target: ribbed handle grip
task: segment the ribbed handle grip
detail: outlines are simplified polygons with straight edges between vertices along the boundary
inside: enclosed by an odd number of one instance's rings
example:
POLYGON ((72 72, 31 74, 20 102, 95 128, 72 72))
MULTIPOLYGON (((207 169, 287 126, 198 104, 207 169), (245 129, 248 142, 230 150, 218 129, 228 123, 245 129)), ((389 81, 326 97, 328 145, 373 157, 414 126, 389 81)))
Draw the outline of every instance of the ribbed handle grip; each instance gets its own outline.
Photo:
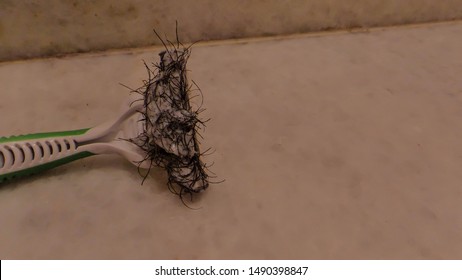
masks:
POLYGON ((16 136, 0 138, 0 182, 37 173, 81 158, 93 155, 92 153, 78 150, 78 145, 73 137, 85 133, 88 129, 83 130, 43 133, 16 136))

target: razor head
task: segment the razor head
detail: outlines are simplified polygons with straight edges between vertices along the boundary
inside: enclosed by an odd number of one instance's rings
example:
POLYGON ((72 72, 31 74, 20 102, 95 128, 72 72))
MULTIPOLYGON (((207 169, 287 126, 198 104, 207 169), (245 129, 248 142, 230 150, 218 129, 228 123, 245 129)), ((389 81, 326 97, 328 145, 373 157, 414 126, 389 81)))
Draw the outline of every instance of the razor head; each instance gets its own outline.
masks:
POLYGON ((206 189, 209 185, 208 176, 205 170, 205 165, 201 160, 201 154, 197 137, 197 131, 203 124, 198 117, 198 110, 193 111, 190 102, 190 90, 186 74, 186 65, 190 52, 188 48, 182 49, 173 48, 159 53, 160 63, 155 65, 154 77, 150 78, 145 87, 144 94, 144 111, 140 112, 144 115, 145 128, 143 133, 131 140, 147 153, 146 160, 150 160, 152 164, 166 169, 168 174, 170 187, 175 184, 181 187, 180 195, 185 192, 197 193, 206 189))

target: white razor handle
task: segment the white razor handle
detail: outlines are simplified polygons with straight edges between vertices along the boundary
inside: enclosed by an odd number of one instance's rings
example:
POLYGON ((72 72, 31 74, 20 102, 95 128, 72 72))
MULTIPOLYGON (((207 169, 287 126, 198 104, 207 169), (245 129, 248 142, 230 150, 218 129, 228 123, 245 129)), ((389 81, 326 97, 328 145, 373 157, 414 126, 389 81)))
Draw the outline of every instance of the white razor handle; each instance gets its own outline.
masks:
POLYGON ((99 154, 118 154, 124 157, 134 164, 142 168, 150 168, 150 161, 145 161, 146 153, 136 145, 126 140, 137 137, 144 129, 143 115, 139 112, 143 107, 142 101, 135 101, 129 100, 123 107, 120 117, 115 120, 90 129, 32 134, 0 138, 0 182, 37 173, 46 170, 86 157, 99 154))

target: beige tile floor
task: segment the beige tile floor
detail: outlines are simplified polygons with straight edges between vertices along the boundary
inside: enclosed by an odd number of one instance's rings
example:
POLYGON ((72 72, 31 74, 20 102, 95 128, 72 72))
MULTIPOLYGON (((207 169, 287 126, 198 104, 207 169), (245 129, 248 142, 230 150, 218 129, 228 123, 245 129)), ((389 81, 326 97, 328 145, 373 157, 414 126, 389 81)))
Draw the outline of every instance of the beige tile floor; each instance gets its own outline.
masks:
MULTIPOLYGON (((213 147, 217 151, 205 159, 216 164, 212 168, 225 183, 213 186, 193 203, 200 210, 190 210, 167 190, 165 173, 155 169, 143 186, 135 166, 116 156, 102 156, 85 159, 39 175, 4 185, 0 189, 0 258, 41 258, 178 259, 214 258, 311 259, 431 259, 462 258, 462 23, 402 28, 355 34, 333 34, 235 44, 195 46, 189 65, 192 77, 202 88, 207 109, 203 118, 212 118, 205 132, 203 147, 213 147)), ((0 64, 0 134, 6 135, 89 127, 114 117, 129 92, 117 83, 137 87, 146 76, 141 60, 156 61, 158 49, 145 50, 0 64)))

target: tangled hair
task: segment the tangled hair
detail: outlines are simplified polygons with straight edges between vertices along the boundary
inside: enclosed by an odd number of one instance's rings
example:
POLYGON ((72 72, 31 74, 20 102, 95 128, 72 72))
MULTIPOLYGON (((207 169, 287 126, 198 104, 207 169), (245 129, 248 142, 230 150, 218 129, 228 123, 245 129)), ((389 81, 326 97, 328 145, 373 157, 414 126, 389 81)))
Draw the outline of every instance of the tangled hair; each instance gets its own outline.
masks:
MULTIPOLYGON (((202 137, 197 131, 204 127, 204 122, 197 117, 202 110, 200 105, 194 112, 190 103, 192 86, 188 85, 186 64, 190 54, 190 47, 185 47, 179 44, 178 37, 176 45, 167 40, 169 47, 163 42, 166 50, 159 53, 160 63, 154 63, 151 68, 145 63, 149 77, 142 87, 134 91, 142 95, 144 102, 144 109, 140 112, 143 116, 144 126, 144 132, 137 137, 128 140, 136 145, 146 152, 146 157, 143 161, 150 161, 151 166, 158 166, 165 169, 168 174, 168 185, 170 190, 181 197, 185 194, 199 193, 209 187, 209 177, 206 171, 207 167, 201 160, 202 153, 200 151, 197 136, 202 137), (180 187, 179 192, 174 186, 176 185, 180 187)), ((193 82, 196 89, 201 92, 197 85, 193 82)))

